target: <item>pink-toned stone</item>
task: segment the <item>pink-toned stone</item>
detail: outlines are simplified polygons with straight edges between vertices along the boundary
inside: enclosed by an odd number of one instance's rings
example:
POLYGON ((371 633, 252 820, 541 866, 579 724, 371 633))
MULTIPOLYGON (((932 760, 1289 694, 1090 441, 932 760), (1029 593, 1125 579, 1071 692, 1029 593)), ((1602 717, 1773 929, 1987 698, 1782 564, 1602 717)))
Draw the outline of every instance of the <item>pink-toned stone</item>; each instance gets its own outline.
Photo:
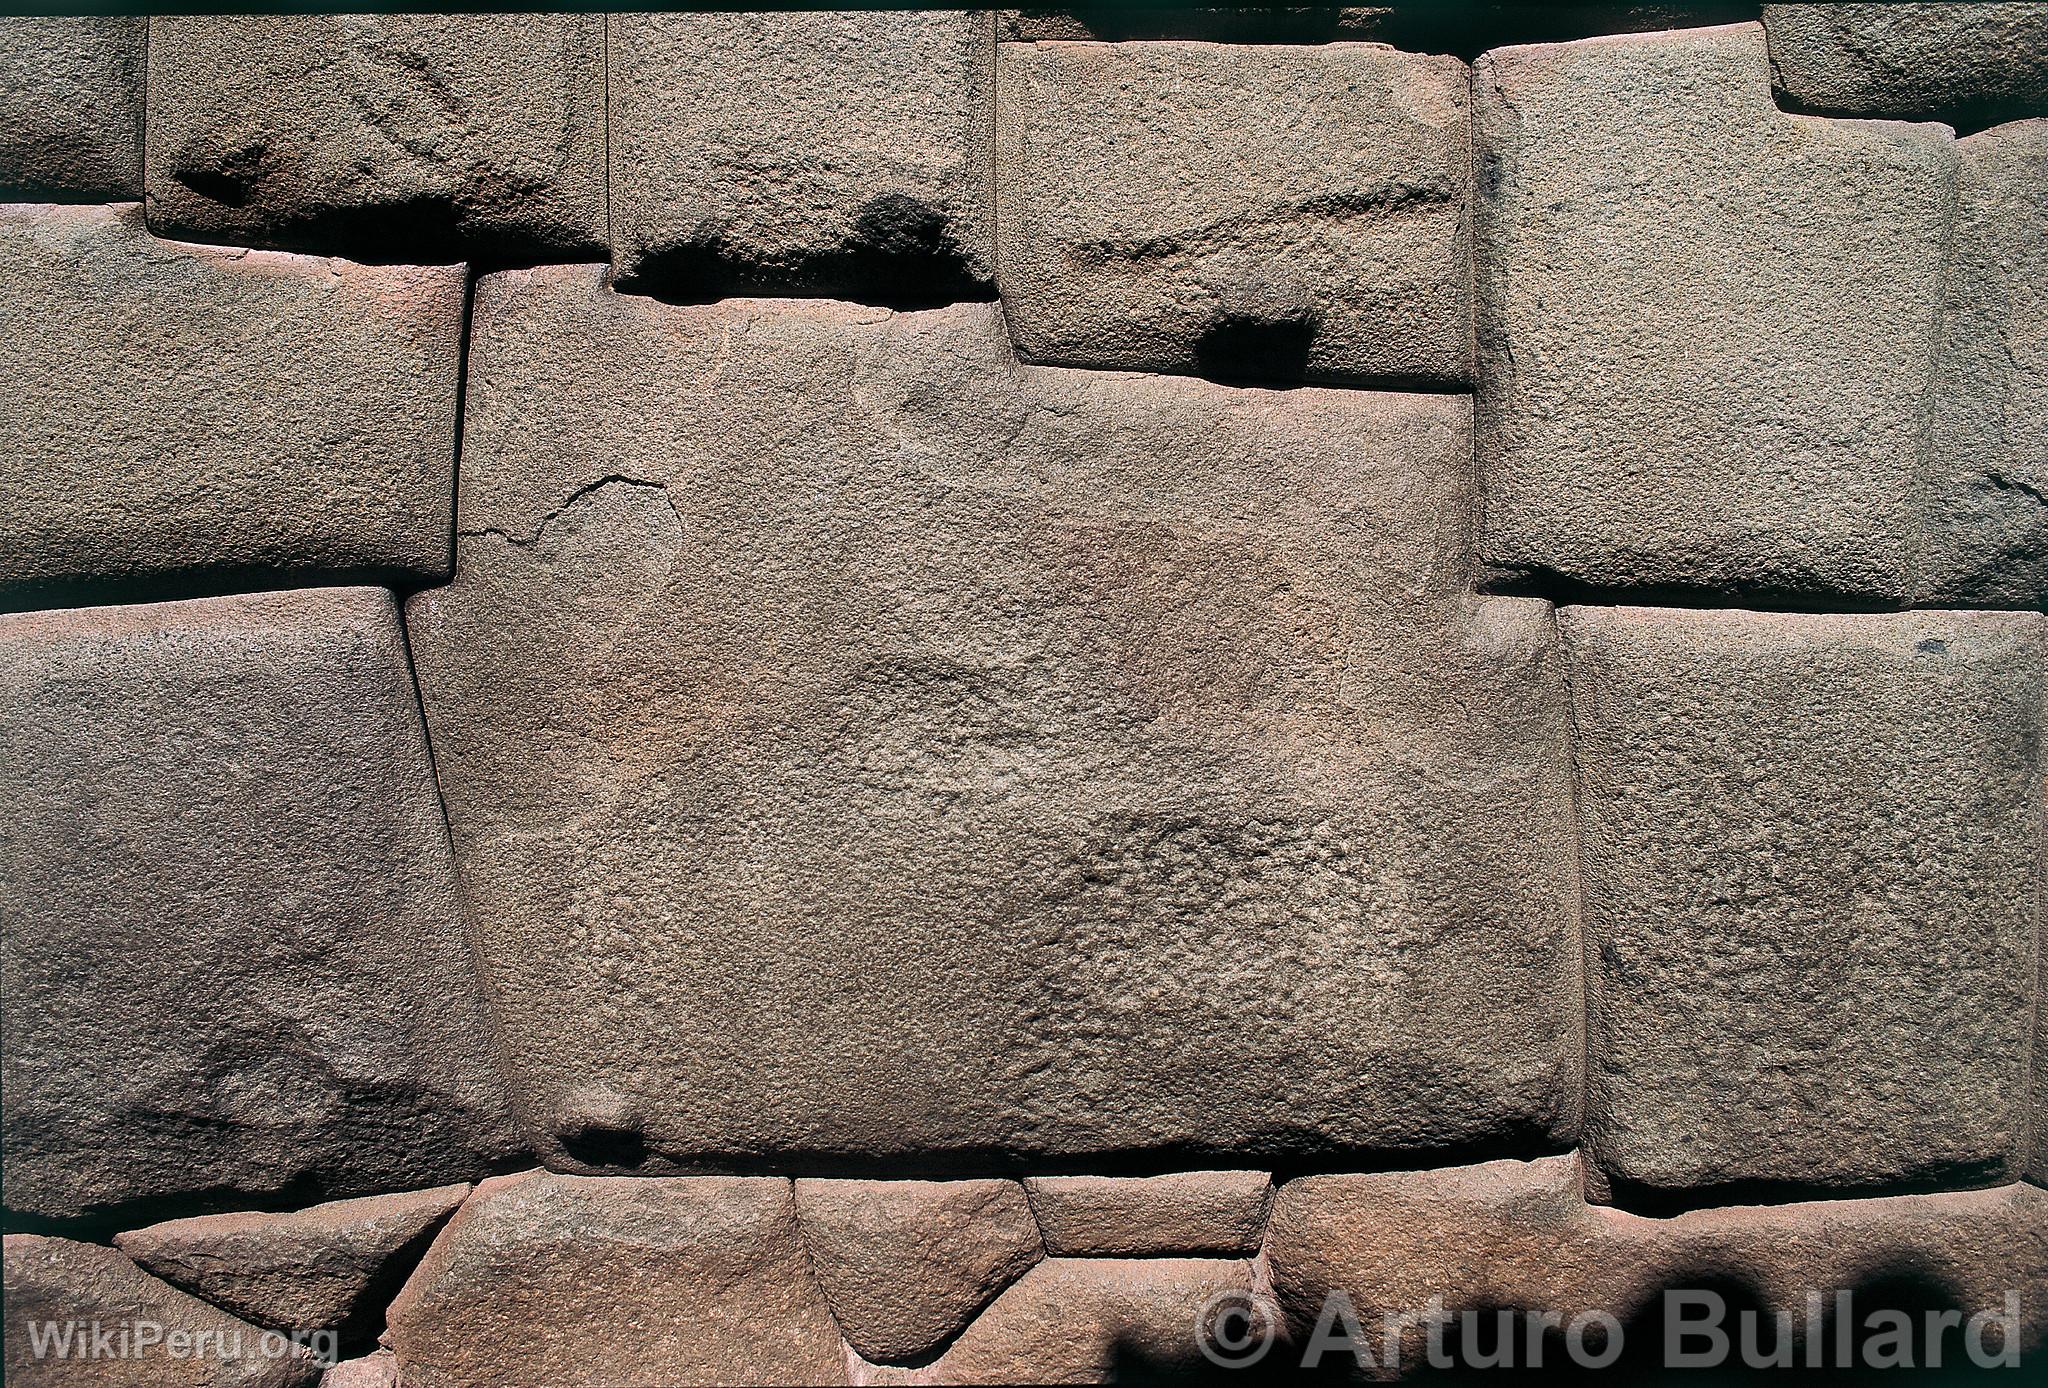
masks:
POLYGON ((471 1187, 457 1183, 432 1189, 331 1202, 290 1214, 236 1213, 179 1219, 116 1235, 116 1245, 142 1267, 179 1287, 256 1324, 279 1330, 373 1329, 383 1307, 369 1300, 375 1292, 396 1289, 387 1285, 405 1255, 424 1251, 424 1237, 458 1206, 471 1187))
POLYGON ((1272 1187, 1268 1173, 1253 1171, 1197 1171, 1146 1177, 1064 1176, 1031 1179, 1025 1183, 1049 1254, 1056 1256, 1250 1255, 1258 1249, 1272 1187))
POLYGON ((846 1353, 799 1239, 790 1181, 774 1178, 593 1178, 533 1172, 483 1181, 438 1237, 389 1311, 389 1338, 405 1388, 614 1388, 623 1384, 827 1384, 847 1381, 846 1353))
POLYGON ((336 1364, 323 1375, 318 1388, 401 1388, 395 1356, 389 1350, 381 1350, 369 1355, 336 1364))
POLYGON ((925 1356, 959 1331, 994 1297, 1042 1257, 1038 1230, 1021 1186, 1010 1180, 920 1181, 800 1180, 795 1183, 796 1208, 812 1264, 847 1340, 866 1360, 905 1361, 925 1356))

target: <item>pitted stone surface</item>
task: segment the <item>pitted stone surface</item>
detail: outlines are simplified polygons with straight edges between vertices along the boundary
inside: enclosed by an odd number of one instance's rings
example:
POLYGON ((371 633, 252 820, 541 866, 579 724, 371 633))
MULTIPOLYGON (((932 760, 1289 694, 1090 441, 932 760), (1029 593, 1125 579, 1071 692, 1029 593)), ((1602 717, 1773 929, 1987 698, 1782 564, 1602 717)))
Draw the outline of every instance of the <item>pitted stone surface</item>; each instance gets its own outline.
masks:
POLYGON ((2048 598, 2048 120, 2032 120, 1985 131, 1959 142, 1958 204, 1946 276, 1943 350, 1934 382, 1926 446, 1929 504, 1920 601, 2034 608, 2048 598))
POLYGON ((112 1248, 35 1235, 7 1234, 4 1240, 4 1317, 5 1379, 11 1388, 311 1388, 322 1376, 316 1360, 301 1348, 265 1355, 259 1330, 148 1275, 112 1248), (76 1356, 58 1355, 55 1341, 45 1340, 45 1354, 36 1356, 37 1331, 61 1333, 68 1325, 78 1341, 76 1356), (122 1351, 90 1355, 90 1334, 95 1325, 110 1336, 128 1330, 122 1351), (141 1325, 162 1333, 165 1341, 143 1348, 135 1336, 141 1325), (172 1353, 171 1336, 184 1336, 179 1353, 172 1353))
POLYGON ((610 126, 613 257, 620 284, 672 296, 714 298, 736 292, 823 293, 881 302, 980 297, 991 272, 990 95, 993 44, 986 12, 876 11, 617 15, 611 18, 610 126))
POLYGON ((0 202, 130 200, 140 197, 142 178, 144 17, 106 15, 54 17, 0 17, 0 202))
POLYGON ((1048 1253, 1054 1256, 1250 1255, 1258 1250, 1272 1187, 1268 1173, 1253 1171, 1196 1171, 1149 1177, 1066 1176, 1033 1178, 1026 1182, 1048 1253))
POLYGON ((1762 6, 1777 91, 1794 108, 1844 116, 1947 120, 1971 127, 2027 115, 2048 115, 2048 3, 1798 3, 1762 6))
POLYGON ((1123 1381, 1184 1382, 1212 1368, 1201 1353, 1197 1330, 1220 1301, 1250 1307, 1277 1323, 1277 1310, 1259 1292, 1250 1263, 1238 1260, 1154 1258, 1150 1259, 1047 1259, 1002 1295, 934 1363, 912 1371, 867 1365, 859 1381, 871 1385, 1086 1384, 1123 1381))
POLYGON ((1563 708, 1549 612, 1534 601, 1466 598, 1467 405, 1458 397, 1235 390, 1203 381, 1018 368, 991 306, 902 314, 805 301, 678 308, 604 290, 597 268, 555 267, 487 277, 476 305, 456 582, 413 598, 408 618, 444 790, 521 1087, 549 1162, 693 1164, 796 1151, 871 1163, 1136 1150, 1298 1154, 1542 1144, 1569 1125, 1575 987, 1563 708))
POLYGON ((204 241, 416 259, 474 257, 559 258, 601 250, 605 239, 605 17, 596 14, 168 15, 150 21, 150 109, 146 177, 150 226, 160 234, 204 241))
POLYGON ((374 1337, 382 1325, 384 1299, 397 1290, 389 1274, 425 1250, 424 1240, 460 1203, 471 1187, 458 1184, 430 1189, 331 1202, 286 1215, 242 1212, 179 1219, 116 1235, 116 1246, 145 1270, 256 1325, 288 1332, 339 1329, 346 1335, 374 1337))
POLYGON ((789 1180, 766 1178, 589 1178, 533 1172, 484 1181, 445 1228, 390 1311, 390 1341, 405 1388, 615 1388, 619 1385, 830 1384, 848 1381, 845 1349, 810 1271, 798 1232, 789 1180))
POLYGON ((1904 600, 1912 591, 1920 522, 1917 483, 1923 402, 1938 329, 1944 237, 1953 203, 1955 148, 1947 128, 1783 116, 1772 104, 1762 30, 1754 24, 1493 51, 1474 67, 1478 218, 1479 453, 1487 499, 1482 557, 1510 574, 1572 585, 1904 600))
MULTIPOLYGON (((1274 1290, 1299 1343, 1309 1335, 1332 1289, 1348 1294, 1373 1361, 1388 1368, 1389 1334, 1382 1312, 1424 1311, 1439 1294, 1448 1313, 1501 1309, 1575 1315, 1604 1310, 1625 1324, 1624 1342, 1650 1351, 1645 1372, 1664 1377, 1662 1290, 1707 1288, 1765 1311, 1763 1341, 1767 1349, 1776 1330, 1772 1312, 1788 1323, 1799 1364, 1807 1362, 1808 1293, 1832 1310, 1835 1294, 1846 1290, 1864 1314, 1906 1284, 1941 1306, 2003 1315, 2008 1290, 2021 1294, 2021 1338, 2038 1353, 2048 1333, 2048 1193, 2023 1185, 1969 1192, 1702 1210, 1657 1220, 1585 1203, 1576 1159, 1563 1157, 1426 1171, 1307 1177, 1287 1183, 1276 1193, 1267 1248, 1274 1290)), ((1393 1378, 1425 1366, 1426 1331, 1412 1328, 1402 1336, 1393 1378)), ((1626 1361, 1614 1371, 1618 1382, 1631 1372, 1626 1361)))
POLYGON ((1021 356, 1035 362, 1283 380, 1463 382, 1469 375, 1470 148, 1466 69, 1460 61, 1356 44, 1292 47, 1172 43, 1001 44, 997 83, 998 281, 1021 356))
POLYGON ((795 1182, 796 1209, 811 1262, 847 1342, 868 1361, 901 1362, 922 1358, 953 1337, 1002 1290, 1037 1263, 1042 1255, 1040 1236, 1022 1189, 1015 1180, 799 1180, 795 1182))
POLYGON ((2040 614, 1932 612, 1861 616, 1563 608, 1577 738, 1589 1016, 1588 1145, 1615 1184, 1695 1203, 1752 1183, 1852 1190, 1915 1181, 1965 1185, 2010 1176, 2024 1140, 2042 769, 2039 754, 2045 621, 2040 614))
POLYGON ((349 1195, 469 1177, 513 1153, 488 1027, 458 923, 456 891, 397 617, 387 593, 354 588, 0 617, 0 870, 7 880, 0 1048, 7 1208, 46 1218, 110 1211, 146 1197, 246 1206, 252 1196, 349 1195))
POLYGON ((300 582, 433 579, 448 571, 464 274, 459 266, 384 266, 179 244, 149 237, 135 206, 15 206, 0 208, 0 378, 8 403, 0 422, 0 608, 300 582))

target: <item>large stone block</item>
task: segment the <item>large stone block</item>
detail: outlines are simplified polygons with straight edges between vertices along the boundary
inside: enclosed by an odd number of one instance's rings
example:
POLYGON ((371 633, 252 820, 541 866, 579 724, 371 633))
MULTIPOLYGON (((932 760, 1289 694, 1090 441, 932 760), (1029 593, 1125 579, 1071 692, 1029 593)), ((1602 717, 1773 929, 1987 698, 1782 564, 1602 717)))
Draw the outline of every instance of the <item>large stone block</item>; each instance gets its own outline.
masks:
POLYGON ((405 1388, 615 1388, 619 1385, 834 1384, 848 1381, 846 1352, 799 1238, 790 1181, 770 1178, 588 1178, 533 1172, 485 1181, 450 1221, 391 1308, 389 1338, 405 1388))
POLYGON ((1920 588, 1922 602, 2034 607, 2048 599, 2048 120, 2032 120, 1988 130, 1959 142, 1958 203, 1946 276, 1943 350, 1937 364, 1926 451, 1929 506, 1920 588))
POLYGON ((1238 390, 1205 382, 1018 367, 992 305, 902 315, 816 300, 681 308, 604 290, 600 268, 553 267, 486 277, 475 310, 456 581, 413 598, 407 615, 468 895, 475 906, 526 1104, 548 1161, 642 1167, 765 1160, 924 1175, 994 1158, 1134 1151, 1299 1154, 1545 1144, 1572 1122, 1577 987, 1564 718, 1552 623, 1540 602, 1467 597, 1468 405, 1458 397, 1238 390))
MULTIPOLYGON (((1436 1297, 1448 1323, 1435 1334, 1442 1354, 1467 1365, 1469 1322, 1484 1318, 1484 1353, 1495 1353, 1492 1324, 1500 1311, 1573 1319, 1604 1311, 1622 1327, 1619 1347, 1594 1329, 1585 1348, 1623 1356, 1611 1375, 1616 1381, 1662 1381, 1671 1371, 1665 1292, 1712 1292, 1725 1300, 1730 1343, 1788 1357, 1784 1366, 1864 1367, 1865 1321, 1873 1312, 1910 1310, 1916 1336, 1929 1310, 2006 1320, 2008 1291, 2019 1293, 2022 1364, 2048 1346, 2048 1195, 2031 1187, 1692 1211, 1670 1218, 1646 1218, 1584 1202, 1577 1161, 1569 1156, 1426 1171, 1308 1177, 1284 1184, 1275 1196, 1267 1250, 1273 1287, 1298 1344, 1310 1341, 1332 1291, 1348 1297, 1375 1378, 1422 1376, 1429 1350, 1428 1314, 1436 1297), (1760 1334, 1740 1341, 1736 1316, 1762 1311, 1760 1334), (1849 1312, 1851 1357, 1840 1356, 1843 1295, 1849 1312)), ((1941 1369, 1968 1368, 1959 1324, 1951 1322, 1941 1369)), ((1568 1363, 1553 1320, 1547 1367, 1568 1363)), ((1513 1355, 1529 1354, 1519 1329, 1502 1337, 1513 1355)), ((2001 1331, 1986 1329, 1983 1350, 2002 1351, 2001 1331)), ((1350 1357, 1340 1348, 1317 1367, 1327 1371, 1350 1357)), ((1504 1367, 1529 1367, 1525 1356, 1504 1367)))
POLYGON ((2024 1140, 2041 792, 2042 615, 1935 612, 1861 616, 1563 608, 1576 729, 1589 999, 1588 1143, 1598 1164, 1626 1194, 1700 1202, 1722 1187, 1873 1188, 1912 1182, 1980 1183, 2010 1176, 2024 1140))
POLYGON ((169 15, 150 21, 150 108, 146 176, 150 225, 161 234, 201 240, 404 258, 556 257, 601 251, 606 233, 604 16, 595 14, 169 15))
POLYGON ((1271 47, 1185 43, 1000 45, 997 88, 998 280, 1020 354, 1050 364, 1337 382, 1392 380, 1460 383, 1469 377, 1470 142, 1466 70, 1462 62, 1366 45, 1271 47))
POLYGON ((1946 120, 1973 127, 2025 115, 2048 115, 2048 3, 1769 3, 1762 7, 1776 89, 1796 109, 1836 115, 1946 120))
POLYGON ((0 865, 9 884, 4 924, 4 1128, 7 1207, 32 1216, 114 1215, 136 1200, 247 1205, 252 1197, 346 1195, 466 1178, 513 1154, 489 1028, 458 925, 456 887, 397 617, 388 594, 368 589, 314 591, 0 617, 0 865))
POLYGON ((1762 30, 1755 24, 1493 51, 1474 68, 1478 230, 1479 455, 1488 495, 1481 556, 1509 574, 1555 584, 1903 600, 1913 592, 1922 406, 1938 327, 1943 246, 1953 201, 1954 141, 1945 127, 1830 121, 1781 114, 1772 103, 1762 30))
POLYGON ((107 1247, 33 1235, 7 1234, 4 1239, 5 1381, 14 1388, 311 1388, 322 1376, 313 1353, 281 1336, 271 1336, 144 1273, 120 1253, 107 1247))
POLYGON ((0 17, 0 202, 118 200, 139 198, 142 184, 144 18, 137 16, 0 17))
POLYGON ((733 292, 826 293, 877 301, 941 302, 975 293, 991 274, 993 224, 989 142, 993 47, 989 15, 966 11, 621 14, 610 19, 610 121, 614 264, 622 286, 706 299, 733 292))
POLYGON ((176 244, 149 237, 136 207, 0 207, 0 372, 9 404, 0 410, 0 607, 322 581, 418 582, 448 572, 464 278, 461 267, 378 266, 176 244))

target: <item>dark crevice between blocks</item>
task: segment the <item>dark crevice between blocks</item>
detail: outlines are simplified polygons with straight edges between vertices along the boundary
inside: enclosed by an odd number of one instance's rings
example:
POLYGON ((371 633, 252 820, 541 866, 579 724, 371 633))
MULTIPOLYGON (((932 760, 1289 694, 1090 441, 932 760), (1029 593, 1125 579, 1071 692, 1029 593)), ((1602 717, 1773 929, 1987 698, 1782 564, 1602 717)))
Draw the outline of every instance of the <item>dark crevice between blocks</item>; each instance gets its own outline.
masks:
POLYGON ((1785 1179, 1746 1179, 1671 1187, 1643 1183, 1615 1173, 1607 1173, 1612 1207, 1650 1218, 1668 1218, 1701 1210, 1746 1206, 1767 1206, 1824 1201, 1859 1200, 1910 1195, 1949 1194, 2007 1186, 2021 1179, 2009 1156, 1939 1164, 1915 1175, 1850 1182, 1785 1179))

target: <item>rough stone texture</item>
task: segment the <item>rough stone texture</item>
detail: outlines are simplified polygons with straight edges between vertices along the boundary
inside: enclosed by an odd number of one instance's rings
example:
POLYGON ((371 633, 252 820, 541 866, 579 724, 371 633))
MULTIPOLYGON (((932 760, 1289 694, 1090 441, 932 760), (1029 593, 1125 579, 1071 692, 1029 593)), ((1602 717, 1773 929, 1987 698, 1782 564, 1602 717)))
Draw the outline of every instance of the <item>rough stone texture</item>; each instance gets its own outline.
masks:
MULTIPOLYGON (((1372 1358, 1383 1369, 1389 1356, 1382 1310, 1423 1310, 1439 1294, 1446 1310, 1606 1311, 1623 1321, 1626 1342, 1654 1351, 1662 1343, 1659 1293, 1666 1288, 1706 1288, 1788 1317, 1804 1362, 1808 1293, 1848 1291, 1864 1311, 1910 1288, 1912 1296, 1969 1312, 2002 1311, 2007 1290, 2021 1292, 2024 1340, 2039 1347, 2048 1331, 2048 1194, 2024 1185, 1962 1193, 1703 1210, 1657 1220, 1585 1203, 1575 1158, 1561 1157, 1427 1171, 1309 1177, 1287 1183, 1276 1192, 1267 1248, 1274 1291, 1298 1341, 1306 1337, 1332 1288, 1348 1293, 1372 1358)), ((1419 1328, 1402 1336, 1399 1365, 1421 1366, 1426 1346, 1419 1328)), ((1626 1360, 1613 1376, 1629 1382, 1626 1360)))
POLYGON ((796 1209, 811 1263, 847 1342, 870 1362, 904 1362, 924 1357, 958 1333, 994 1297, 1042 1258, 1040 1236, 1022 1188, 1012 1180, 919 1181, 799 1180, 795 1183, 796 1209))
POLYGON ((1591 35, 1693 27, 1756 17, 1758 6, 1723 0, 1678 0, 1672 3, 1532 3, 1528 0, 1407 0, 1395 4, 1336 7, 1249 7, 1103 6, 1069 9, 1039 8, 997 11, 997 38, 1004 40, 1187 40, 1246 43, 1326 43, 1345 40, 1378 42, 1414 52, 1447 53, 1469 58, 1501 45, 1574 39, 1591 35))
POLYGON ((417 582, 447 573, 464 278, 461 267, 374 267, 267 252, 241 252, 169 243, 149 237, 134 206, 49 207, 0 206, 0 371, 9 404, 0 419, 0 607, 322 581, 417 582))
POLYGON ((1463 381, 1469 377, 1470 146, 1466 70, 1461 62, 1365 45, 1278 47, 1173 43, 1000 45, 997 88, 998 279, 1020 355, 1034 362, 1274 379, 1463 381))
POLYGON ((0 202, 134 199, 141 195, 142 169, 144 18, 135 16, 0 17, 0 202))
POLYGON ((402 1388, 398 1374, 395 1355, 381 1350, 372 1354, 341 1362, 328 1369, 321 1378, 319 1388, 402 1388))
POLYGON ((1241 1260, 1169 1259, 1050 1259, 1040 1264, 994 1302, 937 1361, 916 1371, 867 1367, 859 1381, 877 1385, 970 1384, 1090 1384, 1116 1381, 1177 1382, 1211 1367, 1201 1354, 1196 1331, 1205 1311, 1223 1297, 1277 1320, 1277 1310, 1258 1291, 1250 1264, 1241 1260))
POLYGON ((458 1206, 471 1187, 458 1184, 426 1190, 332 1202, 291 1214, 234 1213, 179 1219, 116 1235, 115 1245, 145 1270, 258 1326, 287 1331, 341 1330, 347 1335, 380 1330, 385 1302, 437 1226, 458 1206))
POLYGON ((1248 1255, 1258 1251, 1272 1185, 1267 1173, 1252 1171, 1196 1171, 1149 1177, 1074 1176, 1034 1178, 1026 1183, 1048 1254, 1055 1256, 1141 1257, 1177 1254, 1248 1255))
POLYGON ((13 1388, 309 1388, 322 1377, 315 1359, 303 1349, 272 1341, 267 1354, 262 1332, 144 1273, 112 1248, 35 1235, 7 1234, 4 1243, 4 1302, 5 1381, 13 1388), (110 1335, 137 1323, 161 1331, 165 1342, 145 1347, 132 1331, 123 1352, 87 1357, 94 1322, 110 1335), (64 1356, 49 1339, 38 1358, 31 1326, 44 1331, 73 1329, 72 1354, 64 1356))
POLYGON ((2031 607, 2048 598, 2048 120, 2033 120, 1986 131, 1959 142, 1958 204, 1945 283, 1944 343, 1934 382, 1926 448, 1930 502, 1920 588, 1921 601, 2031 607))
POLYGON ((1746 1182, 1850 1189, 1921 1180, 1960 1185, 2008 1176, 2022 1147, 2041 809, 2042 615, 1934 612, 1860 616, 1563 608, 1575 717, 1589 1003, 1588 1144, 1600 1167, 1618 1183, 1696 1204, 1746 1182))
POLYGON ((1479 453, 1488 497, 1482 556, 1510 573, 1568 585, 1841 596, 1902 602, 1913 588, 1922 404, 1937 330, 1943 241, 1953 201, 1954 143, 1945 127, 1829 121, 1780 114, 1772 104, 1762 30, 1754 24, 1494 51, 1474 68, 1478 222, 1479 453))
POLYGON ((621 285, 684 297, 713 298, 732 292, 825 293, 882 302, 975 296, 991 274, 990 91, 993 45, 988 14, 963 11, 617 15, 611 18, 610 114, 613 259, 621 285))
POLYGON ((2021 116, 2048 114, 2048 4, 2034 3, 1808 3, 1763 5, 1775 85, 1782 99, 1794 108, 1835 115, 1947 120, 1969 128, 2021 116))
POLYGON ((0 618, 0 879, 5 881, 2 1039, 6 1202, 12 1212, 49 1217, 108 1212, 143 1197, 221 1204, 366 1193, 467 1177, 513 1152, 488 1028, 458 924, 456 888, 397 618, 388 594, 373 590, 316 590, 0 618))
POLYGON ((536 1172, 484 1181, 445 1228, 390 1311, 390 1340, 405 1388, 615 1387, 628 1384, 826 1384, 847 1382, 845 1350, 813 1277, 799 1236, 789 1180, 765 1178, 588 1178, 536 1172))
POLYGON ((1283 1153, 1540 1147, 1571 1125, 1577 995, 1562 698, 1549 613, 1534 601, 1466 597, 1467 405, 1457 397, 1237 390, 1196 380, 1018 368, 991 306, 902 315, 809 301, 678 308, 603 290, 597 269, 560 266, 489 277, 478 287, 456 581, 413 598, 408 615, 443 786, 522 1090, 547 1161, 648 1169, 801 1155, 850 1173, 984 1170, 996 1154, 1283 1153))
POLYGON ((606 232, 605 20, 597 14, 159 16, 150 22, 150 113, 145 180, 151 228, 163 235, 206 241, 422 259, 465 256, 558 258, 602 250, 606 232))

